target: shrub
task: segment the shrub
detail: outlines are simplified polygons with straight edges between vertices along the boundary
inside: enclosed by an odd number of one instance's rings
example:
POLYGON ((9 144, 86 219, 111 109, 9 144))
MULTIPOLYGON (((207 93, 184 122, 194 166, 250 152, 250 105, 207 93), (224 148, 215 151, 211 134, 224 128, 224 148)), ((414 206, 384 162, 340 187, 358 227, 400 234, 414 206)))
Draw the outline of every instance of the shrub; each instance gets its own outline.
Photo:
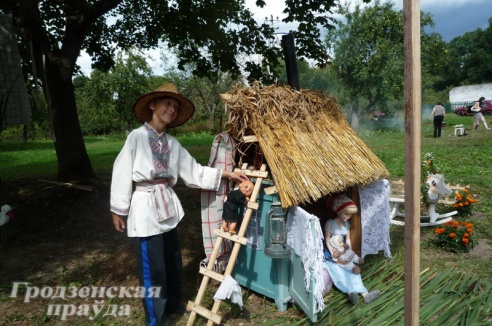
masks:
POLYGON ((479 200, 475 199, 473 194, 470 194, 468 189, 466 189, 461 192, 456 192, 455 197, 456 203, 452 205, 458 212, 458 216, 465 218, 471 216, 473 211, 473 204, 477 203, 478 201, 479 200))
POLYGON ((446 250, 452 251, 458 253, 463 252, 467 253, 478 243, 474 239, 474 224, 469 222, 461 221, 463 222, 453 221, 448 222, 444 223, 443 227, 437 227, 433 230, 436 236, 436 242, 438 246, 446 250))

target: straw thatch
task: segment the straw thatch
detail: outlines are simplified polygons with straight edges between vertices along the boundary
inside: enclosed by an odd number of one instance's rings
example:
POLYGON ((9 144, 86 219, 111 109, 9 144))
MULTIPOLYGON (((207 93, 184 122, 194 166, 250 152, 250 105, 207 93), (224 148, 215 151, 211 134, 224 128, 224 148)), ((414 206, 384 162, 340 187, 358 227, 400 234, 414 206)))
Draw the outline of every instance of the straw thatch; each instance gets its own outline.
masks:
POLYGON ((312 202, 330 194, 336 193, 355 185, 364 185, 388 176, 388 172, 377 156, 368 148, 347 123, 335 98, 328 96, 322 92, 303 89, 299 92, 287 86, 271 86, 263 87, 258 82, 250 88, 238 87, 221 97, 229 111, 229 119, 227 125, 230 134, 239 141, 245 136, 256 135, 277 187, 283 207, 312 202))

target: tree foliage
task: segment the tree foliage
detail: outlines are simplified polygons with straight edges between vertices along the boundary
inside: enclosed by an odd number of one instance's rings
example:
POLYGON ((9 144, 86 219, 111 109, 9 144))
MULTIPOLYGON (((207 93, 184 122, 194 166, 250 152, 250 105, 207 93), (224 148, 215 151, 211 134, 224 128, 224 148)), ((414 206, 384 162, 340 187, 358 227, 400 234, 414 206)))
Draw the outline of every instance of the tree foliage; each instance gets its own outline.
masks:
POLYGON ((448 47, 449 50, 448 55, 449 59, 448 63, 443 71, 443 81, 440 86, 442 88, 449 86, 459 86, 464 85, 488 83, 492 82, 492 18, 489 18, 489 25, 485 30, 479 29, 454 38, 449 42, 448 47))
MULTIPOLYGON (((387 109, 389 101, 403 98, 404 72, 403 27, 403 13, 394 9, 394 3, 375 1, 371 6, 363 7, 357 4, 354 9, 350 9, 350 3, 339 7, 339 11, 345 18, 339 21, 335 30, 328 31, 326 40, 334 57, 333 64, 345 88, 346 95, 345 102, 358 104, 353 106, 354 113, 362 114, 377 106, 383 110, 387 109), (360 103, 363 107, 359 108, 360 103)), ((439 34, 425 34, 424 27, 434 24, 429 14, 421 13, 422 72, 424 88, 433 84, 437 81, 433 74, 439 67, 445 53, 445 43, 439 34)))
MULTIPOLYGON (((83 140, 77 112, 74 87, 72 79, 76 70, 76 62, 83 48, 93 59, 93 67, 107 70, 115 64, 114 54, 116 49, 127 49, 131 47, 146 49, 158 46, 160 40, 167 42, 171 47, 179 50, 178 68, 185 68, 186 63, 194 63, 194 73, 201 77, 211 70, 217 70, 237 76, 244 70, 253 78, 261 77, 262 65, 278 65, 280 50, 269 46, 268 40, 274 36, 274 29, 267 24, 257 24, 250 10, 244 7, 244 0, 183 0, 179 1, 153 0, 1 0, 0 13, 12 14, 17 32, 23 43, 23 60, 33 64, 29 65, 39 78, 53 118, 52 123, 54 141, 58 162, 58 179, 65 180, 94 178, 94 174, 83 140), (262 54, 262 63, 258 63, 248 59, 241 68, 236 59, 239 54, 247 55, 262 54)), ((330 28, 332 21, 328 14, 336 0, 307 0, 303 1, 285 0, 285 22, 298 21, 300 26, 294 33, 297 41, 298 55, 320 61, 325 61, 327 56, 319 36, 318 26, 330 28)), ((256 5, 261 7, 265 5, 265 1, 257 0, 256 5)))

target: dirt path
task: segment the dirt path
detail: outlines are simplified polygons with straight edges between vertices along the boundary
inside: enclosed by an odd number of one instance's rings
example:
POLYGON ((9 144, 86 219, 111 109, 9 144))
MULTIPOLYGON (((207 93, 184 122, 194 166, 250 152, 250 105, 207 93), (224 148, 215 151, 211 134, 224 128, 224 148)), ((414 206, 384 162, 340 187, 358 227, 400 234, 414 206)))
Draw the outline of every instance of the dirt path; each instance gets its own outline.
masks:
MULTIPOLYGON (((34 181, 24 181, 16 184, 6 183, 9 190, 8 204, 15 207, 15 219, 6 225, 7 242, 0 246, 0 325, 68 325, 93 325, 97 324, 142 325, 144 313, 139 298, 82 297, 59 299, 49 295, 50 288, 55 292, 57 287, 79 289, 90 287, 128 289, 138 287, 138 282, 133 241, 125 235, 114 232, 109 211, 109 184, 103 184, 91 193, 65 188, 49 188, 34 181), (26 303, 26 289, 19 290, 15 298, 11 298, 13 282, 29 282, 33 294, 37 289, 41 292, 26 303), (102 314, 92 321, 83 310, 87 306, 93 317, 93 305, 103 305, 102 314), (62 310, 57 315, 49 314, 50 305, 60 305, 61 309, 66 305, 66 321, 62 321, 62 310), (110 305, 117 305, 118 313, 101 318, 104 313, 111 313, 110 305), (77 310, 71 314, 70 305, 75 306, 77 310), (128 305, 130 312, 124 311, 128 305)), ((198 275, 199 262, 204 256, 201 235, 200 205, 196 190, 179 185, 175 189, 181 199, 187 215, 178 227, 183 255, 184 280, 183 300, 194 300, 201 279, 198 275)), ((245 299, 245 309, 242 313, 235 307, 224 303, 222 312, 226 324, 243 325, 258 324, 278 313, 272 301, 250 294, 245 299)), ((185 325, 187 316, 173 316, 173 324, 185 325)), ((211 305, 211 295, 207 299, 211 305)))

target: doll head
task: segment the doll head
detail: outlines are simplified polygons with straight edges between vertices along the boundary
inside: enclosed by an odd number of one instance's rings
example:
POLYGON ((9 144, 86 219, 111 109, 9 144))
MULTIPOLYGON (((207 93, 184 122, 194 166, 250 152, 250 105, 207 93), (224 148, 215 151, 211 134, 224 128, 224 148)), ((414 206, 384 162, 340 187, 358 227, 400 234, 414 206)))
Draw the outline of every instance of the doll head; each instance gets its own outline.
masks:
POLYGON ((250 197, 254 187, 253 183, 249 180, 244 180, 246 181, 241 182, 239 186, 239 189, 241 193, 247 197, 250 197))
POLYGON ((330 239, 329 242, 332 248, 333 248, 343 252, 344 248, 343 236, 334 234, 330 239))
POLYGON ((332 207, 333 211, 336 213, 338 218, 340 218, 345 221, 349 219, 352 215, 353 214, 358 212, 357 206, 355 204, 347 195, 343 194, 331 199, 332 207))

